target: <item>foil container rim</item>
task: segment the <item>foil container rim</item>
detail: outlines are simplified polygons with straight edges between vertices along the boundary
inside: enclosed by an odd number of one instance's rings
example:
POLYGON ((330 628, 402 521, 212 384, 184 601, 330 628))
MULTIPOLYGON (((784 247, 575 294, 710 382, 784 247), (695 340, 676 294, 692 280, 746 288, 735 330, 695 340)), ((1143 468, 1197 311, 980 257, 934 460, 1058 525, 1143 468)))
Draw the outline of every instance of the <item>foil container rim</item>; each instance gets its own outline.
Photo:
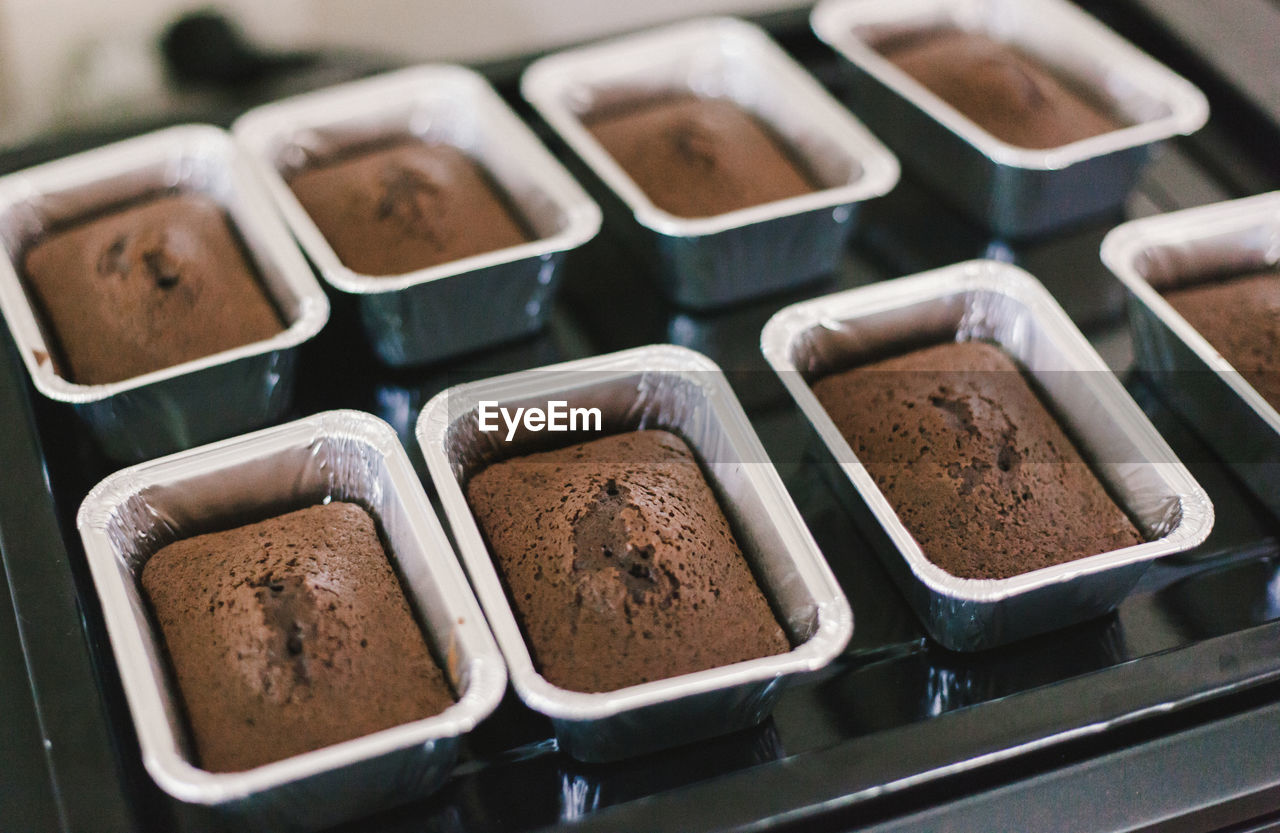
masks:
POLYGON ((602 211, 478 72, 458 64, 437 62, 421 64, 300 94, 252 108, 234 120, 230 132, 247 151, 254 168, 295 238, 316 264, 324 281, 337 290, 352 295, 372 295, 390 293, 519 261, 544 259, 579 247, 596 236, 602 224, 602 211), (409 100, 418 89, 430 84, 453 85, 480 99, 489 118, 501 122, 492 128, 505 133, 529 155, 535 156, 554 187, 539 189, 566 215, 565 227, 552 235, 401 274, 391 275, 366 275, 344 265, 265 153, 265 145, 281 133, 324 126, 343 108, 333 106, 347 101, 377 98, 388 103, 409 100))
MULTIPOLYGON (((51 400, 76 405, 101 401, 125 392, 266 353, 294 348, 318 334, 328 321, 330 310, 328 299, 295 248, 268 244, 270 257, 277 263, 282 276, 299 298, 298 315, 286 328, 271 337, 114 382, 103 384, 83 384, 70 381, 36 358, 37 352, 47 356, 53 354, 42 334, 34 305, 10 256, 0 258, 0 312, 5 318, 32 383, 40 393, 51 400)), ((101 157, 118 163, 140 149, 170 145, 176 148, 204 145, 216 146, 234 162, 240 155, 228 132, 216 126, 204 124, 181 124, 142 134, 0 176, 0 209, 18 205, 49 191, 65 191, 91 184, 94 178, 88 173, 101 157), (50 189, 39 187, 42 180, 60 181, 70 179, 80 184, 50 189)), ((239 184, 253 192, 246 197, 262 208, 256 220, 281 226, 275 230, 287 240, 287 233, 264 193, 249 179, 239 184)))
POLYGON ((758 26, 737 18, 722 16, 701 18, 670 24, 552 53, 533 62, 521 75, 520 88, 523 97, 602 181, 622 200, 640 225, 664 236, 679 238, 703 237, 789 216, 850 205, 887 194, 900 179, 900 166, 896 156, 758 26), (558 89, 577 67, 608 61, 610 52, 619 49, 635 50, 685 41, 704 41, 739 40, 759 58, 769 62, 778 77, 803 97, 832 125, 844 153, 857 161, 861 171, 857 179, 810 193, 703 218, 679 217, 656 206, 643 191, 560 100, 558 89))
MULTIPOLYGON (((110 474, 92 488, 79 507, 76 519, 97 593, 147 771, 165 792, 184 803, 219 805, 384 754, 462 736, 496 708, 506 688, 506 667, 474 596, 464 592, 451 601, 473 624, 457 638, 472 642, 468 690, 449 707, 438 714, 238 772, 212 772, 196 766, 181 753, 169 725, 155 717, 163 713, 162 698, 181 698, 164 680, 127 670, 143 662, 145 633, 130 613, 123 579, 116 567, 116 552, 106 536, 106 526, 116 507, 162 479, 202 470, 201 457, 217 467, 326 437, 343 437, 367 443, 393 469, 392 480, 411 489, 397 492, 410 504, 418 524, 414 537, 425 531, 424 547, 445 547, 441 552, 453 557, 453 551, 393 428, 378 417, 356 410, 332 410, 143 462, 110 474)), ((430 566, 432 577, 469 589, 456 559, 441 558, 430 566)))
MULTIPOLYGON (((639 373, 698 373, 697 379, 683 376, 723 403, 737 401, 716 363, 699 352, 675 345, 648 345, 454 386, 432 397, 421 413, 414 429, 473 583, 507 661, 511 682, 527 706, 556 720, 577 722, 605 719, 630 710, 744 684, 779 678, 822 668, 836 657, 851 638, 854 625, 853 610, 770 462, 745 466, 757 488, 762 477, 770 492, 780 492, 784 519, 801 538, 802 556, 792 551, 788 558, 812 573, 818 624, 809 639, 787 652, 599 693, 575 692, 553 685, 537 672, 528 646, 521 633, 488 551, 452 470, 445 446, 446 435, 454 421, 449 418, 450 397, 463 396, 465 404, 504 390, 509 399, 564 390, 563 382, 584 371, 621 378, 639 373)), ((747 450, 762 455, 753 459, 768 460, 748 422, 747 450)), ((741 425, 726 426, 737 448, 741 425)))
MULTIPOLYGON (((1157 83, 1165 88, 1157 97, 1169 106, 1168 114, 1056 147, 1044 149, 1030 149, 1005 142, 985 130, 858 38, 853 31, 867 5, 861 0, 820 0, 810 14, 811 27, 817 37, 847 60, 921 110, 998 165, 1027 170, 1056 171, 1092 159, 1158 142, 1179 135, 1190 135, 1206 125, 1209 117, 1209 100, 1196 86, 1142 51, 1083 10, 1064 0, 1025 0, 1070 18, 1073 25, 1082 29, 1079 40, 1083 51, 1094 52, 1101 50, 1123 57, 1132 67, 1140 68, 1150 92, 1157 83)), ((957 0, 934 0, 938 6, 954 5, 957 0)))
POLYGON ((1184 551, 1205 541, 1213 526, 1214 509, 1207 493, 1181 462, 1155 462, 1177 460, 1171 449, 1120 386, 1119 382, 1038 280, 1017 265, 980 258, 804 301, 780 309, 767 323, 761 335, 761 351, 833 454, 856 462, 839 464, 865 500, 918 580, 935 593, 963 601, 995 602, 1086 576, 1184 551), (986 291, 1009 296, 1025 304, 1033 316, 1069 345, 1075 370, 1095 372, 1092 394, 1105 398, 1112 414, 1118 407, 1141 433, 1134 439, 1163 479, 1178 493, 1180 521, 1160 538, 1001 579, 976 579, 954 576, 931 562, 823 408, 791 358, 789 348, 795 336, 814 327, 834 327, 857 318, 971 291, 986 291))
POLYGON ((1135 300, 1145 306, 1270 427, 1280 434, 1280 410, 1267 401, 1198 330, 1193 327, 1142 275, 1134 261, 1148 246, 1174 243, 1183 245, 1222 231, 1256 226, 1268 222, 1280 228, 1280 190, 1203 205, 1125 222, 1109 231, 1101 243, 1100 254, 1101 260, 1135 300))

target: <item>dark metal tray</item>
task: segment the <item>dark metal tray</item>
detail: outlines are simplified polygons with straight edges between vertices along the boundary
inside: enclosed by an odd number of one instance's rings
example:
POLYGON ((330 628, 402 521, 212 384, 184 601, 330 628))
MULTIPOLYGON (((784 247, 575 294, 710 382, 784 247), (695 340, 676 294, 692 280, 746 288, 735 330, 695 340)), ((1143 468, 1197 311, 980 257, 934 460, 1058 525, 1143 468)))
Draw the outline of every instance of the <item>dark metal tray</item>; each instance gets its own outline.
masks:
MULTIPOLYGON (((907 177, 894 193, 869 207, 841 274, 796 292, 709 315, 679 311, 661 302, 650 281, 607 245, 598 245, 575 267, 549 329, 537 337, 443 366, 398 372, 380 367, 363 344, 352 310, 339 305, 325 332, 303 352, 296 416, 339 406, 369 410, 393 423, 422 468, 411 434, 416 413, 433 393, 460 381, 641 344, 670 341, 699 349, 721 363, 853 605, 858 628, 846 653, 821 676, 786 692, 771 720, 735 735, 613 765, 582 765, 557 752, 549 723, 511 698, 470 737, 454 775, 440 794, 342 829, 400 831, 523 831, 573 823, 572 829, 707 830, 756 828, 843 829, 1080 763, 1189 727, 1207 726, 1280 699, 1280 522, 1265 513, 1133 373, 1119 290, 1096 256, 1102 234, 1122 219, 1277 188, 1280 178, 1259 147, 1252 123, 1234 123, 1229 100, 1215 100, 1215 117, 1204 134, 1178 143, 1156 163, 1123 212, 1038 242, 1010 243, 989 238, 907 177), (1016 259, 1057 294, 1210 494, 1218 511, 1217 529, 1197 551, 1158 564, 1114 615, 1000 650, 972 655, 951 654, 930 642, 816 471, 809 431, 758 353, 759 331, 772 312, 796 299, 977 256, 1016 259)), ((0 744, 0 765, 22 802, 0 803, 0 830, 158 831, 171 829, 165 800, 145 774, 73 520, 80 501, 94 483, 117 467, 101 457, 71 414, 35 395, 7 336, 0 363, 0 540, 15 617, 0 619, 0 674, 9 673, 3 692, 14 697, 14 722, 0 744), (26 672, 30 701, 12 675, 26 672)), ((834 59, 809 34, 802 15, 780 15, 762 21, 825 82, 839 90, 834 59)), ((93 144, 92 139, 71 139, 0 157, 2 171, 93 144)), ((1163 57, 1166 48, 1140 19, 1106 7, 1111 23, 1163 57)), ((504 94, 513 99, 517 63, 488 68, 504 94)))

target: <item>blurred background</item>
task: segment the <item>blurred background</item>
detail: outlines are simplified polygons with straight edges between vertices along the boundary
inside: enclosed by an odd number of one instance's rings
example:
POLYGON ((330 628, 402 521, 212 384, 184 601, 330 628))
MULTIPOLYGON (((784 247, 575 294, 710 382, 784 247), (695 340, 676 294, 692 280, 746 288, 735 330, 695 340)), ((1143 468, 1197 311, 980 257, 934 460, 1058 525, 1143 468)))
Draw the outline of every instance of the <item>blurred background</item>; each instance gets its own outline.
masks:
POLYGON ((808 5, 797 0, 387 0, 271 0, 223 0, 215 4, 193 0, 0 0, 0 146, 17 144, 53 129, 109 128, 113 123, 145 121, 176 115, 196 104, 182 76, 198 76, 198 87, 221 75, 238 84, 269 72, 280 61, 306 62, 310 52, 347 53, 352 59, 391 64, 428 60, 493 61, 681 17, 712 13, 748 14, 797 8, 808 5), (165 66, 166 42, 178 73, 165 66))

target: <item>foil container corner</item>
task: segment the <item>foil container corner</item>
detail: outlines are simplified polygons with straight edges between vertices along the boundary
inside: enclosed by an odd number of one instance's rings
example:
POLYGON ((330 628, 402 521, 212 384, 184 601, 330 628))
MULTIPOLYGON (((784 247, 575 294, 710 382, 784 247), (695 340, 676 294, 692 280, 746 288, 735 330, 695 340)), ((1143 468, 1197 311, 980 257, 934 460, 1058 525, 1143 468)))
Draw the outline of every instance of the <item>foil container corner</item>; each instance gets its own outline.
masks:
POLYGON ((969 214, 1004 236, 1035 236, 1113 209, 1122 203, 1161 141, 1196 131, 1208 121, 1208 100, 1195 86, 1145 54, 1068 0, 1027 0, 1017 3, 987 0, 821 0, 811 12, 813 32, 845 59, 852 107, 909 166, 969 214), (1029 149, 1008 144, 987 132, 876 51, 877 39, 942 28, 955 28, 984 33, 1011 44, 1101 97, 1127 124, 1121 128, 1083 140, 1045 149, 1029 149))
POLYGON ((1162 297, 1162 291, 1227 275, 1280 268, 1280 193, 1276 191, 1127 222, 1110 231, 1101 246, 1101 260, 1124 286, 1137 367, 1273 514, 1280 515, 1280 410, 1267 401, 1231 364, 1162 297))
POLYGON ((172 127, 0 177, 0 308, 35 387, 47 399, 68 404, 85 424, 108 457, 125 462, 154 457, 255 428, 281 417, 291 403, 298 346, 316 335, 329 319, 329 303, 228 133, 210 125, 185 125, 172 127), (221 205, 285 323, 285 329, 273 337, 110 384, 80 385, 63 377, 55 367, 50 337, 23 285, 21 259, 26 248, 44 231, 119 204, 174 190, 201 193, 221 205))
POLYGON ((184 829, 314 830, 429 794, 451 774, 460 738, 498 706, 506 687, 505 665, 452 549, 392 428, 372 415, 354 411, 331 411, 133 466, 106 478, 93 488, 80 507, 77 522, 147 772, 172 801, 175 817, 184 829), (180 538, 250 522, 332 499, 349 500, 363 505, 376 519, 410 606, 459 699, 441 714, 239 772, 213 773, 200 768, 186 728, 181 699, 139 581, 143 565, 159 548, 180 538))
POLYGON ((841 652, 852 635, 853 612, 723 376, 712 360, 685 348, 664 345, 638 348, 457 386, 434 397, 424 408, 417 425, 417 437, 469 575, 507 661, 514 688, 525 704, 552 719, 560 748, 579 760, 608 762, 752 726, 767 716, 790 678, 824 667, 841 652), (599 693, 575 692, 556 687, 540 675, 464 493, 466 480, 486 465, 546 445, 527 430, 509 441, 476 428, 477 403, 490 400, 511 408, 551 398, 567 401, 569 407, 600 407, 602 435, 646 428, 662 428, 680 434, 697 454, 748 561, 794 647, 790 652, 599 693))
POLYGON ((898 160, 758 26, 732 18, 704 18, 555 53, 532 63, 521 79, 521 93, 576 156, 583 178, 604 208, 607 234, 639 255, 653 270, 665 295, 684 307, 708 309, 797 285, 836 271, 861 202, 889 192, 899 180, 898 160), (675 92, 728 99, 763 121, 786 144, 821 187, 813 193, 704 218, 677 217, 657 207, 584 126, 583 117, 597 107, 623 96, 668 94, 675 92))
POLYGON ((1017 266, 981 259, 798 303, 779 311, 761 333, 761 350, 832 457, 822 469, 932 637, 949 650, 980 651, 1105 614, 1121 602, 1154 559, 1191 549, 1204 541, 1213 526, 1213 504, 1083 336, 1039 282, 1017 266), (927 344, 982 339, 999 345, 1019 362, 1053 415, 1063 424, 1096 474, 1147 539, 1146 543, 1086 557, 1004 579, 967 579, 954 576, 931 563, 812 392, 811 382, 823 375, 927 344))
POLYGON ((593 238, 601 225, 601 211, 480 74, 458 65, 431 63, 303 94, 258 107, 242 115, 231 128, 238 142, 246 148, 277 209, 328 287, 354 299, 368 341, 381 361, 394 366, 431 363, 534 333, 547 322, 567 254, 593 238), (529 242, 398 275, 374 276, 360 274, 343 264, 289 187, 288 179, 307 165, 397 135, 455 146, 483 167, 534 236, 529 242))

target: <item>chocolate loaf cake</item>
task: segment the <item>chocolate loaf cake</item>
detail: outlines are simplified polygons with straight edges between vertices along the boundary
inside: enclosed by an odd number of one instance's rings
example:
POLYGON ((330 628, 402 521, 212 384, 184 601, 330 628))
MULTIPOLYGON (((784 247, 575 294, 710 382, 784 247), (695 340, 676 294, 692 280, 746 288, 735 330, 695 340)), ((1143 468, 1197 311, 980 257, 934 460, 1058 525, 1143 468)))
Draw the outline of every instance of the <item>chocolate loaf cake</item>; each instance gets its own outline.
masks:
POLYGON ((376 276, 397 275, 528 242, 531 238, 481 167, 453 146, 408 139, 378 149, 347 155, 302 170, 289 180, 290 187, 345 267, 361 274, 376 276))
POLYGON ((284 329, 281 319, 232 232, 223 211, 214 201, 197 193, 160 196, 49 233, 27 248, 21 261, 25 282, 55 342, 59 372, 71 382, 88 385, 112 383, 271 337, 284 329))
POLYGON ((1199 284, 1166 292, 1163 297, 1272 405, 1280 409, 1280 270, 1273 269, 1199 284))
POLYGON ((183 700, 201 767, 216 772, 244 770, 439 713, 455 699, 415 620, 368 513, 354 504, 336 502, 301 510, 233 529, 184 539, 162 548, 143 565, 142 585, 156 617, 183 700))
POLYGON ((1115 116, 1069 87, 1033 58, 1013 47, 979 33, 945 30, 913 37, 893 39, 879 48, 886 58, 989 133, 1008 144, 1031 149, 1052 148, 1118 129, 1122 125, 1115 116))
POLYGON ((1143 537, 1109 495, 1052 415, 1042 404, 1013 360, 998 347, 980 342, 942 344, 827 376, 812 385, 815 394, 930 561, 952 575, 964 578, 1000 579, 1143 542, 1143 537))
POLYGON ((585 126, 656 206, 678 217, 707 217, 815 191, 815 186, 773 136, 758 120, 730 101, 686 95, 673 95, 614 108, 586 117, 585 126))
POLYGON ((756 582, 697 460, 682 439, 664 431, 646 430, 616 435, 558 450, 526 455, 494 464, 473 477, 467 487, 468 501, 486 537, 541 675, 557 686, 574 691, 602 692, 791 650, 789 642, 756 582))

